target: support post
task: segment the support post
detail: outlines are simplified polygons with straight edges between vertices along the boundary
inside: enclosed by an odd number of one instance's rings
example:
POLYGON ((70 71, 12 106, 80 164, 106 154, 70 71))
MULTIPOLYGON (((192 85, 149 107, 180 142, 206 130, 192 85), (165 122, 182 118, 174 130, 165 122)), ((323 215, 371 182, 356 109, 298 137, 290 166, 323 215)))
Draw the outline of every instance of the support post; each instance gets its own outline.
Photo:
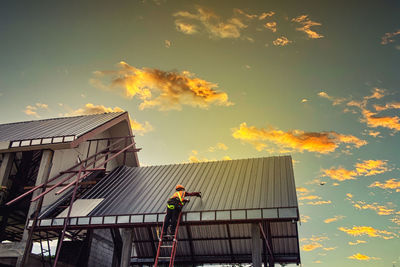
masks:
MULTIPOLYGON (((39 169, 35 185, 39 185, 47 182, 50 172, 52 166, 53 152, 52 150, 43 150, 39 169)), ((29 233, 28 229, 24 229, 24 230, 21 242, 25 244, 25 248, 24 255, 18 258, 16 266, 25 266, 26 263, 29 257, 30 252, 32 248, 32 238, 33 232, 29 233)), ((28 212, 27 221, 29 220, 29 215, 36 211, 36 216, 39 214, 43 200, 43 199, 38 203, 31 203, 30 207, 28 212)), ((37 191, 33 193, 32 198, 41 193, 37 191)), ((43 190, 46 188, 42 189, 43 190)))
POLYGON ((15 153, 4 153, 3 155, 3 159, 1 163, 0 170, 0 186, 8 186, 8 179, 11 172, 13 161, 14 161, 15 153))
MULTIPOLYGON (((3 159, 1 163, 0 170, 0 206, 4 206, 3 205, 7 200, 9 192, 10 183, 9 182, 9 177, 11 173, 13 162, 15 157, 15 153, 6 153, 4 154, 3 155, 3 159)), ((0 242, 4 240, 6 236, 6 232, 5 231, 7 224, 8 219, 10 210, 8 207, 4 207, 3 211, 2 212, 3 214, 2 219, 0 222, 0 242)))
POLYGON ((123 245, 122 249, 121 262, 120 260, 121 264, 120 267, 129 267, 130 265, 132 248, 133 238, 133 229, 132 229, 126 228, 128 229, 123 229, 121 230, 121 234, 123 245))
POLYGON ((255 267, 261 267, 262 265, 262 260, 261 254, 262 250, 261 245, 261 240, 259 224, 257 223, 253 223, 251 224, 252 244, 252 266, 255 267))

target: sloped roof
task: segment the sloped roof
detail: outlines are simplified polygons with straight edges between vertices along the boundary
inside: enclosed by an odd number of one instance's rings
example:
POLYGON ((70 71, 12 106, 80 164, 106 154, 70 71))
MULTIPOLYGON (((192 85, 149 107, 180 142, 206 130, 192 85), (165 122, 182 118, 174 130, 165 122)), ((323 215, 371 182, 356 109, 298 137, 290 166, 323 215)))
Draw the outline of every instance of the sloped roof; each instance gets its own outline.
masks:
MULTIPOLYGON (((261 158, 142 167, 130 167, 122 166, 115 169, 81 197, 85 199, 103 199, 88 215, 84 214, 70 219, 69 228, 74 229, 119 227, 133 227, 136 255, 132 258, 132 262, 151 264, 154 260, 158 243, 158 234, 164 219, 167 199, 173 194, 176 184, 183 184, 189 192, 202 191, 202 199, 192 197, 191 202, 184 206, 181 225, 178 236, 179 244, 177 251, 176 262, 183 263, 197 262, 204 263, 251 262, 252 250, 251 225, 257 222, 266 234, 276 263, 300 263, 300 253, 297 224, 299 217, 292 162, 291 156, 261 158)), ((65 218, 42 218, 39 223, 40 227, 54 229, 61 229, 65 218)), ((165 255, 166 251, 162 251, 160 255, 165 255)))
POLYGON ((112 113, 108 113, 89 115, 70 117, 54 118, 42 120, 38 120, 19 122, 14 123, 0 124, 0 141, 11 141, 31 139, 64 136, 74 136, 78 137, 103 124, 110 120, 122 115, 125 112, 116 112, 112 113))
POLYGON ((174 193, 176 184, 183 184, 188 192, 202 191, 203 199, 193 199, 185 208, 186 212, 214 210, 252 209, 298 207, 292 167, 292 161, 290 155, 282 157, 274 157, 236 160, 195 163, 141 167, 130 167, 122 166, 114 170, 82 198, 102 198, 106 199, 91 212, 90 216, 105 215, 152 213, 161 213, 165 211, 166 200, 174 193))
POLYGON ((70 117, 53 118, 51 119, 29 121, 3 124, 0 124, 0 150, 11 148, 26 147, 38 145, 48 145, 71 142, 100 127, 118 118, 127 117, 127 112, 114 112, 108 113, 70 117))

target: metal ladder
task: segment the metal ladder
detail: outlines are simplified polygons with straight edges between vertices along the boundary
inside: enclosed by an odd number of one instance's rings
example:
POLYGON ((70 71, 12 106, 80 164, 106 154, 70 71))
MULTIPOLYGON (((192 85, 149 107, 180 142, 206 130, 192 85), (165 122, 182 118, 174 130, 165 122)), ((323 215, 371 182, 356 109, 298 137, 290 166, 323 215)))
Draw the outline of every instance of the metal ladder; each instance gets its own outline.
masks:
POLYGON ((164 228, 165 220, 164 220, 160 237, 159 238, 159 242, 156 256, 155 260, 154 267, 157 267, 159 263, 161 260, 165 261, 169 260, 169 267, 173 267, 176 253, 177 245, 178 240, 177 239, 180 222, 182 214, 182 212, 180 212, 177 222, 176 228, 174 233, 173 240, 163 240, 164 234, 164 228), (160 256, 160 253, 162 248, 164 248, 170 250, 170 256, 160 256), (163 243, 169 243, 165 245, 163 243))

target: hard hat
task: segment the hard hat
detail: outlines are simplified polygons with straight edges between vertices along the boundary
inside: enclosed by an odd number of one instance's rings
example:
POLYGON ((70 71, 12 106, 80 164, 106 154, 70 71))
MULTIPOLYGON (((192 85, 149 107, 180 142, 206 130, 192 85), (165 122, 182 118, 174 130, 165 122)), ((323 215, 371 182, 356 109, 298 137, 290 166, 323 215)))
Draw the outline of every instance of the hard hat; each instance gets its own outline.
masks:
POLYGON ((185 190, 184 186, 183 186, 179 184, 176 186, 176 190, 185 190))

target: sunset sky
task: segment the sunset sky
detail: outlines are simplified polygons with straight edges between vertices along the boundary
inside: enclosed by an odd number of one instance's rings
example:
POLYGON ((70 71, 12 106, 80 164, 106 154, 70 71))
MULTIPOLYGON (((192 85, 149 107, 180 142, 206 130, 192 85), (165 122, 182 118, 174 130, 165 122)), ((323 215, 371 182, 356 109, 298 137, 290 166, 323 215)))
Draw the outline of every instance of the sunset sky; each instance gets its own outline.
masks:
POLYGON ((299 230, 303 266, 400 266, 400 1, 257 1, 165 0, 93 1, 6 1, 1 2, 0 12, 0 123, 124 110, 129 111, 138 146, 143 148, 138 157, 142 165, 164 164, 212 160, 249 158, 292 154, 302 222, 299 230))

